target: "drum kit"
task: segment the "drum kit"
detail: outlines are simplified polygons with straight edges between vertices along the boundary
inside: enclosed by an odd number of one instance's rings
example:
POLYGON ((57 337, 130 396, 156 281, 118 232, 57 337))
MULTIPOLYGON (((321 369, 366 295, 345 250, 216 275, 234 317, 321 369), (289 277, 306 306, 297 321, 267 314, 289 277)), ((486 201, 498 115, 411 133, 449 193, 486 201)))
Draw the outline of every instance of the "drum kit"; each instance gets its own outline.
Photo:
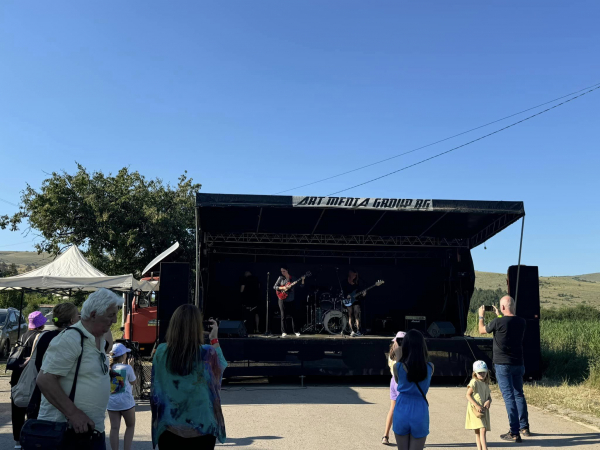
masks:
POLYGON ((343 305, 344 296, 341 290, 337 292, 330 287, 317 287, 312 294, 307 295, 307 303, 306 307, 307 315, 306 325, 302 329, 302 333, 321 333, 324 331, 332 335, 341 334, 349 329, 348 316, 346 309, 343 305))

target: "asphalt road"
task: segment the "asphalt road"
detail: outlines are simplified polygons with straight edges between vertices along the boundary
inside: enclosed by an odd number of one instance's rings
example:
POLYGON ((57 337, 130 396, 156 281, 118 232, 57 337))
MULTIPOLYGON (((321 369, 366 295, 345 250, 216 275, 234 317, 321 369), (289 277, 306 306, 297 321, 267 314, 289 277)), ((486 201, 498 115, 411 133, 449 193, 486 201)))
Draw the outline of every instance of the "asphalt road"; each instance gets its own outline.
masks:
MULTIPOLYGON (((381 386, 310 385, 303 389, 298 385, 249 384, 225 386, 222 394, 228 438, 225 444, 217 447, 236 447, 254 449, 312 450, 317 449, 383 449, 380 441, 389 404, 389 388, 381 386)), ((530 420, 533 436, 519 444, 501 441, 498 436, 508 430, 507 416, 501 398, 495 398, 491 409, 492 429, 488 439, 490 447, 504 448, 511 447, 575 449, 582 450, 600 449, 600 431, 530 407, 530 420)), ((465 389, 461 387, 432 387, 428 395, 431 418, 431 432, 427 441, 427 448, 444 449, 475 448, 474 433, 464 429, 466 408, 465 389)), ((2 377, 0 381, 0 449, 10 449, 13 445, 11 426, 8 378, 2 377)), ((137 409, 137 423, 133 450, 151 449, 150 424, 150 409, 148 403, 140 403, 137 409)))

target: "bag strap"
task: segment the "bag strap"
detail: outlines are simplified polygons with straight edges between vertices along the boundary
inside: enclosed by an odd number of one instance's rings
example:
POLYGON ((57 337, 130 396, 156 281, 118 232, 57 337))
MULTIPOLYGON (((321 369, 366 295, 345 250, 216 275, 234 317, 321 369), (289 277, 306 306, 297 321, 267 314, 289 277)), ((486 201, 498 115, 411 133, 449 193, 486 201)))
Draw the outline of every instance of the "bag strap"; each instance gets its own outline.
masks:
POLYGON ((64 331, 72 329, 76 331, 80 334, 81 338, 81 352, 78 359, 72 387, 71 391, 69 395, 69 398, 73 403, 75 396, 77 379, 79 371, 83 353, 84 347, 84 340, 85 336, 82 331, 75 327, 69 327, 64 331))
POLYGON ((416 382, 414 382, 416 385, 418 389, 422 395, 428 406, 429 406, 428 400, 427 399, 419 384, 416 382))

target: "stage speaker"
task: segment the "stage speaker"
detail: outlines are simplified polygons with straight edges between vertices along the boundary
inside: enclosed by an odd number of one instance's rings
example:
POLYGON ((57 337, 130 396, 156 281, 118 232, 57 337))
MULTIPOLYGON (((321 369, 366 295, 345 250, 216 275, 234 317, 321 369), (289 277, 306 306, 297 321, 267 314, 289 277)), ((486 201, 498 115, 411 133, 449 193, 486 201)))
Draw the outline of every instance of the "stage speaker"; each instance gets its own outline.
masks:
POLYGON ((222 320, 219 324, 219 337, 247 337, 247 333, 246 328, 243 321, 227 320, 222 320))
MULTIPOLYGON (((540 304, 539 281, 538 266, 526 266, 522 265, 520 269, 519 278, 519 284, 516 315, 528 319, 535 319, 540 317, 540 304)), ((508 281, 507 286, 509 295, 514 298, 516 293, 516 287, 518 266, 510 266, 507 273, 508 281)))
MULTIPOLYGON (((519 278, 519 286, 516 309, 517 316, 524 318, 527 323, 523 343, 523 353, 525 368, 525 379, 540 379, 542 375, 541 364, 540 311, 539 274, 537 266, 526 266, 522 265, 520 269, 519 278)), ((514 298, 516 292, 516 285, 518 266, 510 266, 508 270, 508 294, 514 298)))
POLYGON ((189 263, 169 263, 160 263, 160 288, 158 302, 159 336, 159 342, 165 342, 166 332, 171 318, 175 310, 180 306, 188 303, 189 293, 189 285, 190 267, 189 263))
POLYGON ((439 337, 448 336, 452 336, 456 333, 454 325, 450 322, 436 321, 438 322, 433 322, 430 326, 427 331, 431 337, 435 338, 439 337))
POLYGON ((426 328, 426 316, 405 316, 405 329, 408 333, 409 330, 415 329, 425 334, 427 329, 426 328))

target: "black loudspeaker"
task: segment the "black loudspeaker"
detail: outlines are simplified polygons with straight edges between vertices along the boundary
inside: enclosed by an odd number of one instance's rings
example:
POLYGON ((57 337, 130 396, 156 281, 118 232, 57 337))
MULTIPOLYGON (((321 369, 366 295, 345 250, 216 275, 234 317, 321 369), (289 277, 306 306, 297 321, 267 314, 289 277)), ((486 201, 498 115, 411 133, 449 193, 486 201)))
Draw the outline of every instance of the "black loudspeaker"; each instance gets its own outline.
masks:
POLYGON ((523 352, 525 368, 525 379, 542 379, 541 363, 540 312, 539 275, 538 266, 525 266, 521 265, 519 276, 519 288, 517 294, 516 289, 518 266, 510 266, 508 270, 508 294, 514 298, 516 294, 517 298, 516 312, 517 316, 524 318, 527 322, 523 343, 523 352))
MULTIPOLYGON (((517 301, 517 315, 526 319, 540 318, 540 304, 539 281, 538 266, 526 266, 522 265, 520 269, 519 278, 519 285, 517 301)), ((510 266, 508 270, 508 294, 514 298, 517 293, 516 287, 518 266, 510 266)))
POLYGON ((175 310, 180 306, 188 303, 190 267, 189 263, 160 263, 160 285, 158 305, 159 333, 159 342, 165 342, 166 332, 171 318, 175 310))
POLYGON ((247 332, 243 321, 227 320, 222 320, 219 324, 219 328, 218 333, 220 337, 247 337, 247 332))
POLYGON ((433 322, 430 326, 427 331, 431 337, 435 338, 440 337, 448 336, 452 336, 456 334, 455 326, 450 322, 445 322, 439 321, 437 322, 433 322))

